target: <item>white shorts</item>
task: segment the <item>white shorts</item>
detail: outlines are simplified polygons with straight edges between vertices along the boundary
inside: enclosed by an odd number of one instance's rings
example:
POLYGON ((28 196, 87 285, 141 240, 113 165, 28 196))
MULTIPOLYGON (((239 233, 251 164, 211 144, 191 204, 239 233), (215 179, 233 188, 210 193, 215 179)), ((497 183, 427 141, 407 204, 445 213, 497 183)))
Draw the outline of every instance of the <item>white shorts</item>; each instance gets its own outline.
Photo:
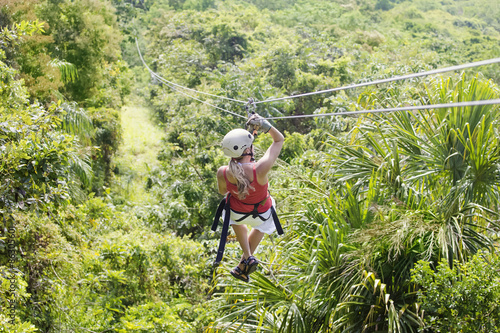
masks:
MULTIPOLYGON (((266 210, 268 211, 259 214, 262 218, 266 219, 264 221, 259 217, 254 218, 250 215, 240 222, 234 222, 247 214, 241 214, 231 211, 229 226, 234 224, 239 225, 247 225, 264 233, 269 234, 273 233, 276 229, 273 217, 272 216, 271 209, 266 210)), ((272 206, 275 207, 275 200, 271 197, 272 202, 272 206)), ((222 219, 224 219, 225 213, 225 209, 222 214, 222 219)))

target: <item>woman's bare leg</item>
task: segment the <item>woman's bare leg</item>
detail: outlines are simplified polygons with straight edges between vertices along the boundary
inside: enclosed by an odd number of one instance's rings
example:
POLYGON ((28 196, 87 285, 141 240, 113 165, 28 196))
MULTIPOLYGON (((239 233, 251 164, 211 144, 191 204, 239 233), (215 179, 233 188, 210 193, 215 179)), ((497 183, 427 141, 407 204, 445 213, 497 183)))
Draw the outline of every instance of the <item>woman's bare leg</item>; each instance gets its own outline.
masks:
MULTIPOLYGON (((251 254, 252 253, 249 242, 249 237, 247 237, 248 230, 246 225, 239 225, 233 224, 232 227, 236 235, 236 237, 238 241, 243 252, 242 260, 248 258, 251 254)), ((244 271, 245 265, 240 262, 239 266, 242 271, 244 271)))
MULTIPOLYGON (((259 230, 253 229, 249 232, 248 241, 250 251, 250 255, 253 255, 257 247, 260 243, 265 234, 259 230)), ((241 259, 241 261, 242 261, 248 258, 250 256, 246 256, 245 253, 244 253, 241 259)))
POLYGON ((265 234, 262 232, 256 229, 252 229, 249 234, 248 239, 250 250, 251 255, 253 255, 253 254, 263 238, 265 234))
POLYGON ((243 254, 240 262, 238 266, 243 272, 246 266, 241 262, 246 259, 253 254, 257 247, 259 245, 265 234, 257 229, 252 229, 247 238, 248 230, 246 225, 232 225, 234 231, 237 239, 243 251, 243 254))

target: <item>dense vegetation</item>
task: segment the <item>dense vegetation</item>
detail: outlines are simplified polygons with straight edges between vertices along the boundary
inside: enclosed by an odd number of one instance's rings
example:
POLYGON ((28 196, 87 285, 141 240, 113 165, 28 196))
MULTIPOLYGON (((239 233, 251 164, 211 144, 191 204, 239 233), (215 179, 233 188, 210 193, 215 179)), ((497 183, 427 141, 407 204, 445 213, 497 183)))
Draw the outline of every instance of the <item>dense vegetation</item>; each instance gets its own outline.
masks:
MULTIPOLYGON (((227 162, 218 145, 226 131, 243 125, 245 120, 223 110, 246 116, 244 102, 251 98, 259 101, 500 57, 500 9, 493 0, 428 1, 376 0, 333 1, 311 0, 143 0, 12 0, 3 5, 0 14, 0 208, 3 226, 0 241, 0 332, 500 332, 500 261, 498 257, 500 178, 499 105, 391 113, 276 120, 273 124, 285 133, 285 145, 271 176, 271 186, 285 230, 285 236, 265 238, 256 256, 264 262, 247 285, 232 278, 227 271, 239 261, 239 247, 231 235, 222 267, 212 269, 218 236, 208 231, 220 197, 216 190, 216 169, 227 162), (170 82, 233 100, 220 99, 171 88, 170 82), (160 78, 147 72, 137 53, 135 38, 147 64, 160 78), (212 104, 202 104, 188 95, 212 104)), ((259 104, 256 111, 263 116, 285 116, 500 98, 500 68, 497 64, 446 74, 259 104)), ((271 139, 263 133, 255 143, 259 155, 266 149, 271 139)))

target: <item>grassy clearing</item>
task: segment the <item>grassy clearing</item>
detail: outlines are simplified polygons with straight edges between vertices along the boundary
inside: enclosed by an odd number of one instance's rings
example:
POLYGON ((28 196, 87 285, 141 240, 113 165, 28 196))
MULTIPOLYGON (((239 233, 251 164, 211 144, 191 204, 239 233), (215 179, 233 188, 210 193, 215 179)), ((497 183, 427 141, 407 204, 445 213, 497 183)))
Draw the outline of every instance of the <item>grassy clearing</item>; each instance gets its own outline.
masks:
POLYGON ((156 157, 160 148, 163 135, 162 131, 151 120, 150 112, 147 108, 131 105, 123 108, 121 114, 121 123, 123 130, 123 142, 115 159, 116 169, 116 179, 112 191, 126 200, 137 204, 141 203, 148 202, 152 199, 146 190, 145 187, 149 171, 159 165, 156 157))

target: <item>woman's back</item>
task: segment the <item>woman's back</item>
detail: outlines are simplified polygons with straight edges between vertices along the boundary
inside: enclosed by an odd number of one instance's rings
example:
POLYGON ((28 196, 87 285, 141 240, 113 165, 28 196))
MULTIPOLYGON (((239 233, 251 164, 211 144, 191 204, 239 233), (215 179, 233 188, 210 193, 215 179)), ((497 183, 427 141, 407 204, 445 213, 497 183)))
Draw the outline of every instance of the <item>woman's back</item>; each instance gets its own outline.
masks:
MULTIPOLYGON (((251 163, 247 164, 241 164, 245 174, 245 178, 247 178, 250 182, 254 182, 253 167, 254 163, 251 163)), ((236 179, 229 169, 226 172, 227 179, 228 179, 230 183, 235 184, 237 183, 236 179)))
MULTIPOLYGON (((254 176, 253 169, 255 166, 257 178, 257 182, 262 185, 266 184, 268 181, 268 173, 274 163, 276 158, 268 157, 268 151, 262 159, 257 162, 253 163, 245 163, 241 164, 245 174, 245 178, 252 182, 254 181, 254 176)), ((230 182, 234 184, 237 183, 236 179, 229 169, 227 172, 227 177, 230 182)))
POLYGON ((224 171, 224 179, 225 177, 227 191, 231 193, 230 202, 231 207, 234 211, 247 212, 254 210, 254 205, 258 205, 258 211, 263 212, 268 210, 272 204, 269 194, 267 181, 264 185, 259 183, 256 178, 256 171, 254 163, 250 163, 251 178, 249 178, 250 184, 249 190, 246 196, 242 199, 239 198, 237 185, 230 180, 228 176, 230 171, 227 167, 224 171))

